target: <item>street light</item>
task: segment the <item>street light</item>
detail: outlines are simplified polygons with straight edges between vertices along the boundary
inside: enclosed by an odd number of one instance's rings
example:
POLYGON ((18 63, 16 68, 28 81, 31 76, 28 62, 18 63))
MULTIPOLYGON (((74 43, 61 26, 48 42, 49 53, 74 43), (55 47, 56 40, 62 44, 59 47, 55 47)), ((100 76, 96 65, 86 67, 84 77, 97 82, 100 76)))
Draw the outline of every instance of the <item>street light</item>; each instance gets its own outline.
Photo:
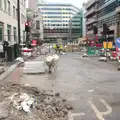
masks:
POLYGON ((17 16, 18 20, 17 18, 18 22, 18 39, 19 51, 18 50, 20 56, 20 44, 21 38, 20 25, 20 0, 17 0, 17 16))
MULTIPOLYGON (((50 27, 50 32, 53 33, 53 27, 50 27)), ((50 51, 50 39, 49 41, 49 53, 50 51)))

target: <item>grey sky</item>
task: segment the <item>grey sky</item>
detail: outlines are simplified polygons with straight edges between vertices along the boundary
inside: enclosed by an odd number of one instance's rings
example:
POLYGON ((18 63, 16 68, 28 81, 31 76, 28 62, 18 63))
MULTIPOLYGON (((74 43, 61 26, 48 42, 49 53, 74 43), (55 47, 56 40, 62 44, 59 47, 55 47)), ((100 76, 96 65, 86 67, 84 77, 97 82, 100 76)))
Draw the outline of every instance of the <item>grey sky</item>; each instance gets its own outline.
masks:
POLYGON ((75 5, 77 7, 81 8, 84 1, 85 2, 89 0, 45 0, 46 2, 57 3, 69 3, 75 5))

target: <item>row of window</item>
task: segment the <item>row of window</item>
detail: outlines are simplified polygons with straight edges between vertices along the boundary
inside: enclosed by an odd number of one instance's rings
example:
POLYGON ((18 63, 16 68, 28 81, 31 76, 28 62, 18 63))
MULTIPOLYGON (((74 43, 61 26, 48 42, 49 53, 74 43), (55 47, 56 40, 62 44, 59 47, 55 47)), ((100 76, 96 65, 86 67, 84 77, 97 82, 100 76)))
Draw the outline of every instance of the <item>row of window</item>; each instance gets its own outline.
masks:
POLYGON ((10 1, 8 0, 0 0, 0 9, 1 9, 8 13, 9 15, 11 11, 10 8, 10 1))
MULTIPOLYGON (((55 18, 71 18, 71 16, 54 16, 56 17, 52 17, 55 18)), ((44 18, 51 18, 51 16, 44 16, 44 18)))
MULTIPOLYGON (((13 18, 17 19, 17 12, 18 12, 16 7, 14 5, 12 6, 9 0, 0 0, 0 9, 7 13, 8 13, 8 14, 13 16, 13 18), (4 3, 3 4, 3 2, 4 2, 4 3)), ((25 23, 26 19, 26 18, 22 13, 21 16, 21 22, 24 23, 25 23)), ((24 0, 21 1, 25 1, 21 3, 23 3, 26 4, 24 3, 26 1, 24 0)))
MULTIPOLYGON (((7 24, 7 35, 4 34, 4 24, 2 23, 0 23, 0 41, 7 40, 7 41, 11 41, 12 40, 17 41, 17 28, 16 27, 12 27, 12 26, 7 24), (13 30, 13 31, 12 32, 12 30, 13 30)), ((20 38, 23 39, 21 38, 25 39, 25 33, 23 30, 23 36, 20 38)))
POLYGON ((77 11, 71 8, 59 8, 55 7, 57 8, 51 8, 53 7, 49 8, 43 7, 45 8, 38 8, 42 11, 43 10, 61 10, 65 11, 63 10, 67 11, 65 10, 72 11, 76 12, 77 11))
MULTIPOLYGON (((110 1, 114 1, 112 0, 99 0, 98 3, 98 7, 100 7, 104 5, 106 3, 110 1)), ((115 0, 117 1, 119 0, 115 0)))
POLYGON ((42 22, 69 22, 69 20, 45 20, 42 22))
POLYGON ((52 30, 48 29, 45 29, 44 32, 47 33, 59 33, 63 32, 64 33, 68 33, 69 31, 69 29, 56 29, 52 30))
POLYGON ((69 24, 45 24, 45 26, 69 26, 69 24))
POLYGON ((73 13, 71 12, 42 12, 42 14, 65 14, 68 15, 73 13))
POLYGON ((81 22, 81 20, 74 20, 71 22, 81 22))
POLYGON ((116 1, 118 0, 115 1, 109 5, 99 11, 98 16, 99 17, 101 17, 105 15, 115 11, 118 6, 120 6, 120 1, 116 1))
POLYGON ((40 10, 73 10, 70 8, 40 8, 40 10))
POLYGON ((103 27, 101 26, 105 23, 107 23, 108 26, 110 26, 116 23, 117 23, 118 20, 117 15, 112 15, 114 16, 109 17, 98 22, 97 25, 99 27, 103 27))
MULTIPOLYGON (((107 18, 100 21, 98 21, 96 25, 97 25, 98 28, 102 28, 104 23, 107 23, 108 26, 115 25, 117 23, 118 19, 117 15, 113 15, 113 16, 107 18)), ((92 30, 94 25, 96 24, 93 24, 88 26, 87 27, 88 30, 92 30)))
POLYGON ((4 37, 7 37, 7 40, 10 41, 11 41, 11 37, 13 36, 15 42, 17 39, 16 32, 17 34, 16 30, 16 27, 13 27, 13 35, 11 35, 12 33, 11 29, 12 29, 11 25, 7 25, 7 35, 4 35, 4 24, 0 23, 0 41, 2 41, 6 38, 4 37))

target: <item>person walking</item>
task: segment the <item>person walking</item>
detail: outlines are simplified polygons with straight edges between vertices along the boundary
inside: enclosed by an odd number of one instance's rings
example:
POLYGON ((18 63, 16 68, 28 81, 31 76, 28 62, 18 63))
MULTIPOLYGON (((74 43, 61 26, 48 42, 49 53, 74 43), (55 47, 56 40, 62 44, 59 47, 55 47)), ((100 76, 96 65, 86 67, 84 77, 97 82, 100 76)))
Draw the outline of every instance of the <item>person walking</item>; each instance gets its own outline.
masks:
POLYGON ((5 58, 6 61, 7 59, 7 48, 9 45, 8 41, 4 40, 2 46, 3 44, 3 50, 5 58))

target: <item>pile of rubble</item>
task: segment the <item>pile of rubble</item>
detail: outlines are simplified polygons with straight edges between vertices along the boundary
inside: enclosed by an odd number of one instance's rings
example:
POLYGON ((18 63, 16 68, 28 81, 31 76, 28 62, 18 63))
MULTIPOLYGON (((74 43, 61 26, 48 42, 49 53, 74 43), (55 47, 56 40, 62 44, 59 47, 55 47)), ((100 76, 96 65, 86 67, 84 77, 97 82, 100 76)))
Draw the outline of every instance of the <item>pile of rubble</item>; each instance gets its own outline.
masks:
POLYGON ((35 87, 32 87, 28 85, 21 85, 10 83, 6 83, 8 84, 1 84, 0 87, 0 119, 9 120, 48 120, 68 120, 68 111, 73 109, 70 103, 66 99, 62 99, 60 96, 60 93, 56 93, 54 94, 52 90, 48 91, 44 90, 39 90, 35 87))

